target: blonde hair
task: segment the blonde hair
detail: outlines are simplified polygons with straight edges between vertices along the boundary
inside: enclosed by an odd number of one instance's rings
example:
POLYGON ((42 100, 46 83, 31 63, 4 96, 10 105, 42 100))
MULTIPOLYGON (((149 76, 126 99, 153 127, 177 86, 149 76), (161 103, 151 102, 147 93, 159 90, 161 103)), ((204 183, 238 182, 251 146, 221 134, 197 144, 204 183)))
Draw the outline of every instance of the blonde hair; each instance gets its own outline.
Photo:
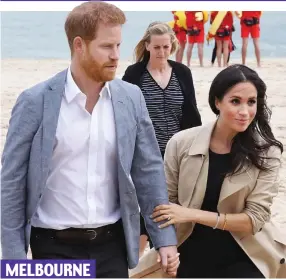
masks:
POLYGON ((177 49, 179 44, 175 34, 171 27, 167 24, 167 23, 155 21, 157 22, 152 22, 148 27, 143 37, 136 46, 135 49, 134 54, 136 63, 137 62, 139 62, 143 60, 148 60, 151 54, 147 51, 146 47, 146 43, 150 43, 151 37, 153 35, 162 35, 169 34, 170 36, 172 46, 171 49, 171 56, 177 49))

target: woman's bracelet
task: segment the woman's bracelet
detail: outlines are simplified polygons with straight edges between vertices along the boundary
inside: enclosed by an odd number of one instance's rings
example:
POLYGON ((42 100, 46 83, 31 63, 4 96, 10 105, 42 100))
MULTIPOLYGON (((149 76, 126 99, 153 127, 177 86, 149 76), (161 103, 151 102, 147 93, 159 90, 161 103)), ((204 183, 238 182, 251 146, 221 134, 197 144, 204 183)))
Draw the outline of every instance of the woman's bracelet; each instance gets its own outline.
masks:
POLYGON ((218 212, 217 215, 217 221, 215 227, 213 227, 213 229, 217 229, 219 223, 220 217, 220 212, 218 212))
POLYGON ((227 214, 225 214, 224 222, 222 230, 225 230, 227 223, 227 214))

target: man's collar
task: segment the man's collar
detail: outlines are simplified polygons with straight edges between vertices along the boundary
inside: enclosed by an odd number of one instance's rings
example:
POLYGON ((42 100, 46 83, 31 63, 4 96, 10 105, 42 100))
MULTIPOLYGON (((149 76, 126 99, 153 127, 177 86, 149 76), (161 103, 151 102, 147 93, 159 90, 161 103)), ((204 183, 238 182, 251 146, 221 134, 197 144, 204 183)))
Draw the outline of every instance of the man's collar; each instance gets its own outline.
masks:
MULTIPOLYGON (((69 66, 67 73, 66 83, 65 88, 65 96, 68 103, 70 103, 78 94, 82 93, 84 94, 79 88, 75 82, 72 76, 70 67, 69 66)), ((111 100, 111 94, 110 87, 108 82, 105 82, 105 84, 100 93, 100 95, 101 97, 104 92, 107 92, 108 95, 111 100)))

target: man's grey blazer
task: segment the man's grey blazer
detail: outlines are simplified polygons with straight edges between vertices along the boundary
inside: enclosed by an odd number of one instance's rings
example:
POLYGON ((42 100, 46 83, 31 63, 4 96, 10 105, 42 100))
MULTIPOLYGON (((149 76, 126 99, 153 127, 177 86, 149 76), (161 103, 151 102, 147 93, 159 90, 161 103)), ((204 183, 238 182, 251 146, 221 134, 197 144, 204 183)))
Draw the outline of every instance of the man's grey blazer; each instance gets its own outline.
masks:
MULTIPOLYGON (((45 195, 45 187, 49 170, 49 166, 53 150, 60 108, 67 74, 67 70, 59 73, 50 79, 35 86, 21 93, 12 111, 8 132, 2 158, 1 183, 1 233, 2 259, 26 259, 30 240, 31 221, 36 211, 42 196, 45 195)), ((127 248, 129 268, 133 268, 137 265, 139 256, 140 217, 138 204, 145 220, 146 226, 155 248, 177 244, 175 230, 173 226, 163 229, 159 229, 157 224, 152 221, 149 217, 156 205, 163 204, 168 204, 168 198, 163 163, 153 128, 142 93, 138 87, 116 78, 110 83, 116 126, 116 131, 118 150, 118 182, 121 212, 127 248)))

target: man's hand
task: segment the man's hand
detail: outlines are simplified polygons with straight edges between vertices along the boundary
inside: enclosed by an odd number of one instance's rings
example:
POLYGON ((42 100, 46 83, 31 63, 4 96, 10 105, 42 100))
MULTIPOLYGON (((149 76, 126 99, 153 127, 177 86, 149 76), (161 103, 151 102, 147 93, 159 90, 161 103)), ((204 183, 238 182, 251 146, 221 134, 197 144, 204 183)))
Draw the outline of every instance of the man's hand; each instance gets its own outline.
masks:
POLYGON ((158 262, 161 262, 161 267, 164 272, 173 277, 175 277, 177 273, 177 270, 179 266, 179 254, 177 251, 177 247, 175 246, 166 246, 168 247, 163 247, 159 248, 158 258, 158 262))

